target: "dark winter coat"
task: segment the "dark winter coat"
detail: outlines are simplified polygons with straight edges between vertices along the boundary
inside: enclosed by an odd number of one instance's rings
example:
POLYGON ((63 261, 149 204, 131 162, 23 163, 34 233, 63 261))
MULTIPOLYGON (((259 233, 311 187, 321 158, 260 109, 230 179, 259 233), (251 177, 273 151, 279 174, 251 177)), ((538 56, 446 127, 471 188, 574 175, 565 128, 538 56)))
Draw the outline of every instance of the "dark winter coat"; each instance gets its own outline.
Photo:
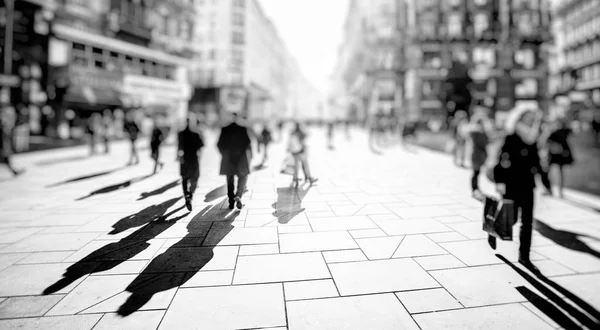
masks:
POLYGON ((199 133, 193 131, 189 127, 178 133, 178 149, 181 154, 180 173, 183 178, 190 178, 199 177, 200 173, 199 161, 198 156, 198 152, 204 145, 202 137, 199 133))
POLYGON ((222 130, 217 145, 222 157, 220 172, 221 175, 233 175, 242 176, 250 174, 250 155, 251 141, 246 127, 233 123, 221 129, 222 130))
POLYGON ((473 150, 471 156, 472 165, 473 169, 478 170, 484 165, 487 159, 487 146, 489 142, 489 139, 486 133, 482 131, 471 131, 470 134, 471 139, 473 142, 473 150))
POLYGON ((549 164, 567 165, 572 164, 574 160, 571 149, 568 143, 568 138, 572 131, 567 128, 561 128, 551 133, 548 139, 549 151, 549 164))
POLYGON ((494 168, 494 179, 496 183, 502 183, 506 185, 506 189, 507 195, 514 195, 520 192, 531 192, 536 187, 535 179, 535 175, 542 172, 537 144, 530 145, 524 142, 518 135, 513 133, 507 136, 501 150, 498 164, 494 168))

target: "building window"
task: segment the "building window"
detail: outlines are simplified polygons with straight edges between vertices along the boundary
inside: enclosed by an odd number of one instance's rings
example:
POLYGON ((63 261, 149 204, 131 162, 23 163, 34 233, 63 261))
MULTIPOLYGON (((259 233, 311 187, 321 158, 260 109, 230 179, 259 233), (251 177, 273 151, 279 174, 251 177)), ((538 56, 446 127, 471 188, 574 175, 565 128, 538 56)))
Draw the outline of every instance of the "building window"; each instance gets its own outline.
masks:
POLYGON ((233 31, 232 34, 232 44, 240 44, 238 45, 244 44, 244 36, 243 32, 239 31, 233 31))
POLYGON ((217 51, 215 49, 211 49, 209 52, 209 60, 215 60, 217 56, 217 51))
POLYGON ((483 13, 479 13, 474 16, 474 31, 475 37, 479 38, 483 37, 484 32, 489 28, 488 16, 483 13))
POLYGON ((524 69, 534 69, 536 65, 535 60, 535 54, 533 50, 529 49, 520 49, 515 52, 515 56, 514 58, 516 63, 522 67, 524 69))
POLYGON ((245 0, 233 0, 233 6, 235 7, 244 8, 245 6, 245 0))
POLYGON ((244 13, 237 12, 233 12, 232 15, 232 21, 233 25, 240 26, 244 26, 245 21, 244 23, 245 16, 244 18, 244 13))
POLYGON ((450 15, 448 18, 448 36, 451 37, 460 37, 462 32, 462 21, 460 16, 458 15, 450 15))

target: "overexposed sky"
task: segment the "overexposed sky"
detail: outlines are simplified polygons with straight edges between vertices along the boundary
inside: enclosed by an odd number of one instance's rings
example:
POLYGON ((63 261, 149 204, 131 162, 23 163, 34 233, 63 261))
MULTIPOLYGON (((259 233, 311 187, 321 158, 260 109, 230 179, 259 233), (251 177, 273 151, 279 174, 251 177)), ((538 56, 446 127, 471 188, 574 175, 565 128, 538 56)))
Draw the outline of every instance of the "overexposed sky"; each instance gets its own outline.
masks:
POLYGON ((297 60, 302 71, 313 84, 323 92, 326 92, 329 84, 329 79, 337 59, 337 50, 342 40, 343 32, 343 25, 347 10, 349 0, 259 0, 265 12, 271 19, 278 30, 281 37, 292 54, 297 60))

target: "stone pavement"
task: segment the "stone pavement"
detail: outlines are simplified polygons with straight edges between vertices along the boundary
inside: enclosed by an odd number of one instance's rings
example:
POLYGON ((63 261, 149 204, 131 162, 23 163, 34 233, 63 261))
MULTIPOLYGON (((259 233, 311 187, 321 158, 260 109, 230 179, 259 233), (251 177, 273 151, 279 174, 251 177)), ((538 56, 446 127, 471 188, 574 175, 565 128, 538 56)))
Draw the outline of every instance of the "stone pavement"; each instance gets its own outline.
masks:
POLYGON ((421 149, 407 150, 392 145, 381 153, 370 153, 364 133, 354 130, 351 143, 337 135, 336 150, 327 150, 323 131, 312 131, 311 166, 320 180, 316 186, 290 187, 291 177, 279 174, 284 144, 275 144, 269 166, 251 174, 244 210, 229 212, 224 202, 224 178, 219 176, 215 137, 209 133, 202 160, 202 174, 191 214, 183 206, 174 146, 164 147, 162 156, 167 165, 161 173, 149 177, 152 167, 148 150, 142 150, 142 164, 126 168, 127 146, 116 142, 110 155, 86 158, 86 148, 80 147, 15 156, 15 165, 29 169, 23 176, 12 180, 5 169, 0 170, 0 329, 256 329, 545 329, 600 328, 600 216, 597 198, 561 200, 538 196, 532 257, 544 276, 536 276, 516 263, 518 242, 500 242, 497 252, 488 247, 481 227, 482 205, 469 196, 469 171, 455 168, 447 156, 421 149))

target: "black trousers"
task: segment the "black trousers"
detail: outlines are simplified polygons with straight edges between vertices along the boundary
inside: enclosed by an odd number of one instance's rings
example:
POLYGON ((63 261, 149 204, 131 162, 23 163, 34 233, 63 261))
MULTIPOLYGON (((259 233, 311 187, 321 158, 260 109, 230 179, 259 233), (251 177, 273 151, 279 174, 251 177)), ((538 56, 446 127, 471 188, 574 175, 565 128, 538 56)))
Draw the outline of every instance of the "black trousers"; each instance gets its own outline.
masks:
POLYGON ((475 191, 479 189, 478 180, 479 182, 480 169, 474 169, 473 171, 473 175, 471 181, 471 185, 472 191, 475 191))
POLYGON ((514 201, 515 218, 516 220, 520 210, 521 218, 520 247, 519 246, 520 257, 524 259, 528 259, 530 254, 532 235, 533 220, 534 200, 534 191, 526 189, 516 192, 507 191, 505 198, 510 199, 514 201))
POLYGON ((187 200, 192 198, 195 191, 196 190, 199 177, 195 176, 196 177, 182 177, 182 184, 184 196, 187 200))
POLYGON ((235 175, 227 175, 227 192, 229 200, 229 201, 233 201, 235 197, 237 197, 241 198, 245 190, 246 185, 248 177, 248 175, 238 176, 237 175, 238 178, 237 191, 235 191, 235 175))

